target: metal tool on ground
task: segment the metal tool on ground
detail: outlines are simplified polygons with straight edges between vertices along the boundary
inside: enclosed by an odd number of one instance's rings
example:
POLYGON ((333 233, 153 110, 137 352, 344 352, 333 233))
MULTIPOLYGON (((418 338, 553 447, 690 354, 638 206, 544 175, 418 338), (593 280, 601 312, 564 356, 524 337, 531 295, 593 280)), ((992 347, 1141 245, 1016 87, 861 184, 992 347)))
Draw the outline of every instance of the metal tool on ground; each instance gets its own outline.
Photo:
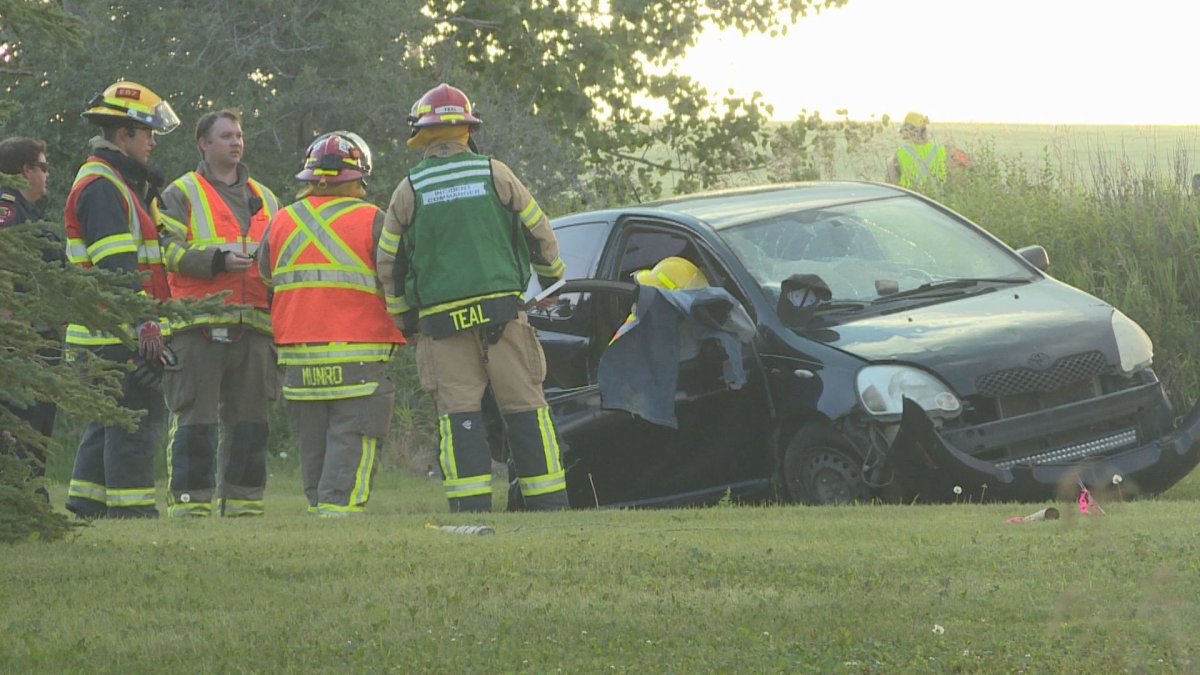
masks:
POLYGON ((482 525, 458 525, 460 526, 444 525, 439 526, 431 523, 426 523, 424 528, 453 534, 474 535, 491 535, 495 533, 494 529, 488 526, 482 525))
POLYGON ((1005 523, 1018 523, 1039 521, 1048 520, 1056 520, 1060 518, 1060 513, 1058 509, 1054 507, 1047 507, 1026 516, 1014 516, 1006 519, 1005 523))

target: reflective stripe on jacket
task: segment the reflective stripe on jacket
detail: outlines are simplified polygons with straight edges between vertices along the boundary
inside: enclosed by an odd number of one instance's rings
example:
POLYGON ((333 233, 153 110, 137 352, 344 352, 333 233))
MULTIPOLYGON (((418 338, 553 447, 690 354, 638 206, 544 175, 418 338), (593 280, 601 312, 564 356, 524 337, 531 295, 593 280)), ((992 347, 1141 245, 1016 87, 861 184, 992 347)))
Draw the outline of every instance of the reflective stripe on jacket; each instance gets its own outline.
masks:
MULTIPOLYGON (((174 231, 182 224, 164 218, 164 225, 196 248, 229 251, 251 256, 256 254, 268 223, 279 209, 278 201, 271 191, 252 179, 246 181, 252 193, 262 200, 262 208, 251 215, 248 229, 243 233, 241 224, 219 193, 201 174, 192 171, 177 179, 174 184, 186 197, 189 209, 188 220, 182 232, 174 231)), ((269 318, 265 311, 268 307, 268 292, 255 265, 244 272, 223 272, 209 279, 168 271, 168 278, 173 296, 201 298, 224 291, 231 291, 225 298, 225 304, 249 305, 263 311, 242 315, 238 312, 199 316, 187 323, 210 325, 246 323, 265 332, 270 332, 269 318)), ((185 325, 176 323, 175 329, 185 325)))
MULTIPOLYGON (((65 229, 67 237, 67 256, 69 262, 89 269, 109 255, 121 253, 136 253, 138 270, 151 273, 142 282, 143 291, 156 299, 165 300, 170 299, 170 291, 159 245, 155 221, 141 200, 133 192, 117 170, 94 154, 79 170, 72 186, 65 210, 65 229), (84 238, 82 225, 77 214, 78 199, 85 188, 94 181, 102 179, 108 181, 116 187, 124 203, 128 230, 88 244, 84 238)), ((119 338, 106 334, 92 331, 80 324, 69 324, 66 337, 67 344, 94 346, 122 343, 119 338)))
POLYGON ((275 293, 271 311, 272 324, 276 343, 282 346, 318 343, 375 343, 404 344, 404 338, 387 312, 383 292, 376 275, 374 222, 380 209, 362 200, 348 197, 311 196, 292 204, 275 215, 271 223, 268 237, 271 283, 275 293))
POLYGON ((900 168, 899 184, 903 187, 912 189, 920 185, 944 181, 947 176, 947 154, 944 146, 930 141, 922 144, 906 144, 900 147, 897 152, 897 158, 900 168))

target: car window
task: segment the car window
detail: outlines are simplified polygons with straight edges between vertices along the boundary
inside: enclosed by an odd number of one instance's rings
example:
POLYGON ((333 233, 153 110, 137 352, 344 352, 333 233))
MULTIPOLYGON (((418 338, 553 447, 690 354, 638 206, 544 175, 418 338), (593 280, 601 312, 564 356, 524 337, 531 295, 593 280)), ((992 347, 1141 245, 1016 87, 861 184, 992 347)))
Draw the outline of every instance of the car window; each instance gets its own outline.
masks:
POLYGON ((938 280, 965 278, 1031 278, 1031 273, 1016 260, 1013 254, 962 222, 920 200, 908 196, 803 210, 725 229, 720 232, 750 272, 772 297, 778 297, 781 282, 794 274, 817 274, 827 283, 835 300, 869 301, 938 280))
POLYGON ((633 274, 639 270, 651 268, 662 259, 673 256, 685 258, 700 266, 702 261, 690 239, 678 233, 661 230, 636 230, 626 239, 618 267, 617 281, 632 281, 633 274))
MULTIPOLYGON (((559 254, 565 265, 564 280, 596 277, 596 267, 611 228, 611 223, 603 221, 596 222, 574 223, 554 229, 559 248, 559 254)), ((565 319, 573 315, 582 299, 582 293, 566 293, 559 296, 557 301, 552 306, 531 309, 530 314, 552 319, 565 319)), ((542 290, 535 274, 531 277, 526 293, 526 298, 533 298, 542 290)))
POLYGON ((566 266, 565 279, 588 278, 595 276, 596 267, 612 224, 605 222, 589 222, 569 225, 554 230, 559 245, 560 255, 566 266))

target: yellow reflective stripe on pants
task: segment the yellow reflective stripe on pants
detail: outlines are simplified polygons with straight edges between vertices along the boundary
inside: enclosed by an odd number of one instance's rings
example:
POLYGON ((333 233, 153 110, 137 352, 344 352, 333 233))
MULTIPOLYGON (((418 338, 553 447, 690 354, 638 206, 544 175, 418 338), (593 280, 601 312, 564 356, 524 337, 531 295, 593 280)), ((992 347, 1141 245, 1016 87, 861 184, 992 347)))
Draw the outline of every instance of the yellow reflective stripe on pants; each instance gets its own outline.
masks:
POLYGON ((450 499, 480 495, 490 494, 492 490, 491 485, 491 474, 480 475, 461 478, 444 480, 443 485, 446 496, 450 499))
POLYGON ((560 452, 556 433, 548 406, 537 409, 538 424, 541 434, 542 444, 545 454, 547 474, 551 474, 562 471, 560 452))
POLYGON ((370 496, 371 480, 375 462, 378 439, 365 436, 362 439, 362 453, 356 473, 355 483, 351 491, 349 500, 351 505, 365 506, 370 496))
POLYGON ((563 490, 566 488, 565 471, 559 471, 554 473, 537 476, 519 478, 518 483, 522 494, 527 497, 541 495, 563 490))
POLYGON ((155 490, 153 486, 141 488, 107 488, 106 502, 109 507, 121 507, 154 506, 155 502, 155 490))
POLYGON ((455 464, 452 429, 449 415, 443 415, 438 418, 440 445, 439 460, 443 475, 447 480, 457 478, 457 469, 455 464))
POLYGON ((206 517, 211 515, 211 504, 206 502, 191 502, 187 503, 175 502, 169 505, 167 511, 169 516, 174 517, 196 516, 201 517, 206 517))
POLYGON ((377 381, 363 384, 324 388, 282 387, 282 392, 286 400, 301 401, 336 400, 366 396, 372 394, 378 387, 377 381))
POLYGON ((345 517, 364 513, 364 507, 360 505, 339 505, 323 503, 319 503, 316 508, 317 515, 321 517, 345 517))
POLYGON ((223 509, 223 515, 226 517, 249 516, 260 516, 264 514, 264 502, 260 500, 245 500, 225 499, 223 509))
POLYGON ((72 479, 69 484, 68 492, 68 496, 91 500, 106 504, 107 500, 106 496, 107 488, 103 485, 76 479, 72 479))
POLYGON ((278 362, 282 365, 327 364, 347 362, 377 362, 390 360, 397 346, 392 343, 357 343, 336 342, 296 345, 281 345, 277 346, 278 362))

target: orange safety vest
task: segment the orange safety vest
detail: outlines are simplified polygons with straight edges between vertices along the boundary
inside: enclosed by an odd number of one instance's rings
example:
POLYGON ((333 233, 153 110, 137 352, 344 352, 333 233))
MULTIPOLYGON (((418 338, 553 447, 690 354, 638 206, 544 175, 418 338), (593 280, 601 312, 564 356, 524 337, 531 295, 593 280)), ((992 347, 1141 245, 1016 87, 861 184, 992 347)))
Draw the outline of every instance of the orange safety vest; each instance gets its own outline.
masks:
POLYGON ((375 244, 373 226, 379 208, 355 197, 310 196, 292 204, 278 213, 271 222, 268 241, 274 293, 271 314, 275 342, 280 345, 291 345, 340 342, 405 344, 404 338, 387 311, 383 290, 377 279, 374 256, 375 244))
MULTIPOLYGON (((250 178, 247 182, 253 194, 262 200, 262 208, 251 216, 248 231, 243 235, 239 221, 210 182, 194 170, 176 180, 173 184, 183 191, 189 202, 189 220, 187 224, 187 240, 189 245, 200 248, 215 248, 254 256, 270 219, 278 209, 278 203, 273 193, 250 178)), ((268 293, 256 266, 252 266, 242 274, 223 273, 209 279, 168 272, 168 280, 174 297, 188 297, 201 298, 228 290, 229 294, 225 298, 225 304, 249 305, 261 309, 268 308, 268 293)))
MULTIPOLYGON (((136 197, 118 170, 97 156, 91 156, 81 167, 72 186, 65 209, 65 230, 67 237, 67 255, 69 262, 90 269, 95 262, 115 253, 136 253, 138 270, 151 272, 143 281, 143 290, 152 297, 165 301, 171 297, 158 239, 155 220, 140 199, 136 197), (128 231, 87 244, 84 239, 82 225, 77 216, 77 202, 84 188, 96 180, 109 180, 118 190, 124 200, 128 231)), ((68 327, 66 342, 81 345, 119 344, 120 340, 112 336, 92 332, 85 327, 71 323, 68 327)))

